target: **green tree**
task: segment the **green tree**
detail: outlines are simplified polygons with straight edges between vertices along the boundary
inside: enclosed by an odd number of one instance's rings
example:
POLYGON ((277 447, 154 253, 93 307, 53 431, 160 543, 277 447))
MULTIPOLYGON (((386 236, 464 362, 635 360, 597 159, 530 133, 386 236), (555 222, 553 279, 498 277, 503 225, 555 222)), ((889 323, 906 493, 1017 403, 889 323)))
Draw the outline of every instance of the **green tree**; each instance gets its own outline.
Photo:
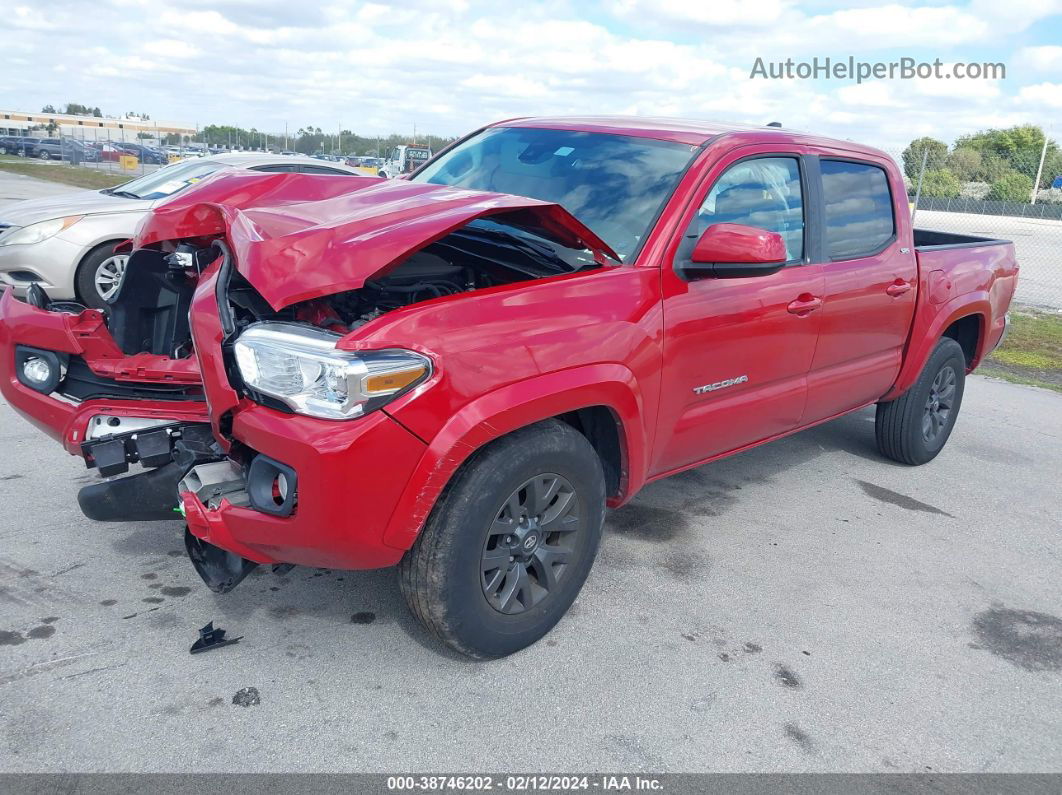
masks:
POLYGON ((922 137, 912 141, 901 155, 903 161, 904 171, 908 178, 917 181, 922 166, 923 152, 929 152, 926 156, 926 171, 942 169, 945 165, 949 148, 944 142, 930 137, 922 137))
POLYGON ((41 113, 51 113, 53 114, 58 112, 52 105, 48 104, 43 107, 41 113))
MULTIPOLYGON (((968 147, 980 151, 983 156, 994 155, 1008 164, 1009 169, 1026 175, 1031 178, 1035 176, 1043 149, 1046 136, 1042 129, 1035 125, 1021 125, 1005 129, 991 129, 982 131, 957 139, 955 148, 968 147)), ((1049 160, 1054 163, 1059 155, 1059 148, 1056 142, 1048 140, 1045 162, 1049 160)), ((1040 183, 1042 188, 1051 181, 1045 176, 1040 183)), ((990 181, 998 181, 1001 175, 990 181)))
POLYGON ((931 171, 927 170, 924 176, 921 195, 926 197, 943 198, 956 198, 960 195, 962 187, 960 181, 951 171, 944 169, 936 169, 931 171))
POLYGON ((967 182, 976 180, 982 163, 982 155, 978 150, 967 147, 954 149, 947 157, 947 168, 960 182, 967 182))
POLYGON ((976 179, 981 182, 994 183, 1012 171, 1009 162, 1005 159, 997 154, 991 152, 982 155, 981 165, 976 173, 976 179))
POLYGON ((1010 172, 999 179, 992 184, 987 197, 990 200, 1018 202, 1030 202, 1033 183, 1032 177, 1016 172, 1010 172))

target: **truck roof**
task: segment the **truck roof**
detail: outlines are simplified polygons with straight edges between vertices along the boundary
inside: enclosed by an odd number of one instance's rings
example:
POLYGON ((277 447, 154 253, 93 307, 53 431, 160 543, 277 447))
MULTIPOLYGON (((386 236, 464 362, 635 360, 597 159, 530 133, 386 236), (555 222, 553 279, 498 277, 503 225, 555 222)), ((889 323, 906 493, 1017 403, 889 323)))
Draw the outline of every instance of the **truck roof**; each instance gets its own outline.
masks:
POLYGON ((498 122, 490 126, 525 127, 608 133, 656 139, 698 146, 721 136, 740 137, 744 143, 791 142, 805 145, 834 147, 884 157, 890 157, 880 150, 851 141, 831 138, 785 128, 704 120, 697 120, 662 117, 616 116, 558 116, 554 117, 521 117, 498 122))

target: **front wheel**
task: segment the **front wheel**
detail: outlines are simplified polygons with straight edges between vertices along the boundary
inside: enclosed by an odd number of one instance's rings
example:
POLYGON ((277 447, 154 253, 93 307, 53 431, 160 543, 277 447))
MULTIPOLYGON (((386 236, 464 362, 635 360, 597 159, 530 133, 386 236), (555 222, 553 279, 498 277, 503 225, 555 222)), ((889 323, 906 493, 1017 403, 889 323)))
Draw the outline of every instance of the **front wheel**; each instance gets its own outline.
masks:
POLYGON ((600 459, 584 436, 563 422, 551 420, 513 432, 476 453, 459 472, 440 499, 421 534, 400 565, 400 585, 408 606, 421 623, 449 646, 475 659, 502 658, 534 643, 551 630, 575 600, 590 571, 600 540, 604 517, 605 485, 600 459))
POLYGON ((876 438, 880 452, 888 458, 911 465, 920 465, 932 460, 942 450, 954 427, 963 397, 966 362, 964 353, 958 342, 946 336, 939 341, 915 384, 902 396, 893 401, 878 403, 876 417, 876 438))
POLYGON ((128 254, 116 254, 113 249, 118 241, 101 244, 86 255, 78 267, 75 277, 76 294, 81 302, 87 306, 98 309, 107 308, 109 299, 116 294, 124 276, 125 268, 129 258, 128 254))

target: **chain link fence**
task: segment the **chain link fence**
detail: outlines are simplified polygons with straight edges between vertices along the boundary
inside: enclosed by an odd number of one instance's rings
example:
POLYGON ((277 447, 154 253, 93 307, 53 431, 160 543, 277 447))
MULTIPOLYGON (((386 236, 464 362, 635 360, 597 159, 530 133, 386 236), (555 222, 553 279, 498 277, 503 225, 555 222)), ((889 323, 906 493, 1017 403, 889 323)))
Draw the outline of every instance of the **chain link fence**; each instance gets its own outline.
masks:
POLYGON ((904 173, 915 225, 919 228, 1005 239, 1013 242, 1021 270, 1015 303, 1031 307, 1062 312, 1062 161, 1051 150, 1000 155, 953 149, 945 155, 923 152, 914 158, 899 151, 889 151, 904 173))
POLYGON ((211 153, 205 145, 166 146, 157 138, 119 130, 105 129, 89 133, 45 135, 39 131, 19 131, 15 134, 0 134, 0 155, 15 156, 57 166, 63 165, 90 168, 127 175, 131 178, 151 171, 176 160, 211 153))

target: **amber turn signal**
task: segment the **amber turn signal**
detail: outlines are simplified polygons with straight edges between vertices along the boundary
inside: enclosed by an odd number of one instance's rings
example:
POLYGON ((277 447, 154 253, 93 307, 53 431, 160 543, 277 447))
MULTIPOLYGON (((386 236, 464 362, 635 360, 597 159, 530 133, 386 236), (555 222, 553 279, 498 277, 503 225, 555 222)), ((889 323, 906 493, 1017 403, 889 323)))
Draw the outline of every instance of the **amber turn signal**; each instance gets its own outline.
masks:
POLYGON ((398 391, 415 382, 427 372, 427 366, 420 366, 402 371, 370 375, 363 380, 363 391, 369 395, 383 395, 398 391))

